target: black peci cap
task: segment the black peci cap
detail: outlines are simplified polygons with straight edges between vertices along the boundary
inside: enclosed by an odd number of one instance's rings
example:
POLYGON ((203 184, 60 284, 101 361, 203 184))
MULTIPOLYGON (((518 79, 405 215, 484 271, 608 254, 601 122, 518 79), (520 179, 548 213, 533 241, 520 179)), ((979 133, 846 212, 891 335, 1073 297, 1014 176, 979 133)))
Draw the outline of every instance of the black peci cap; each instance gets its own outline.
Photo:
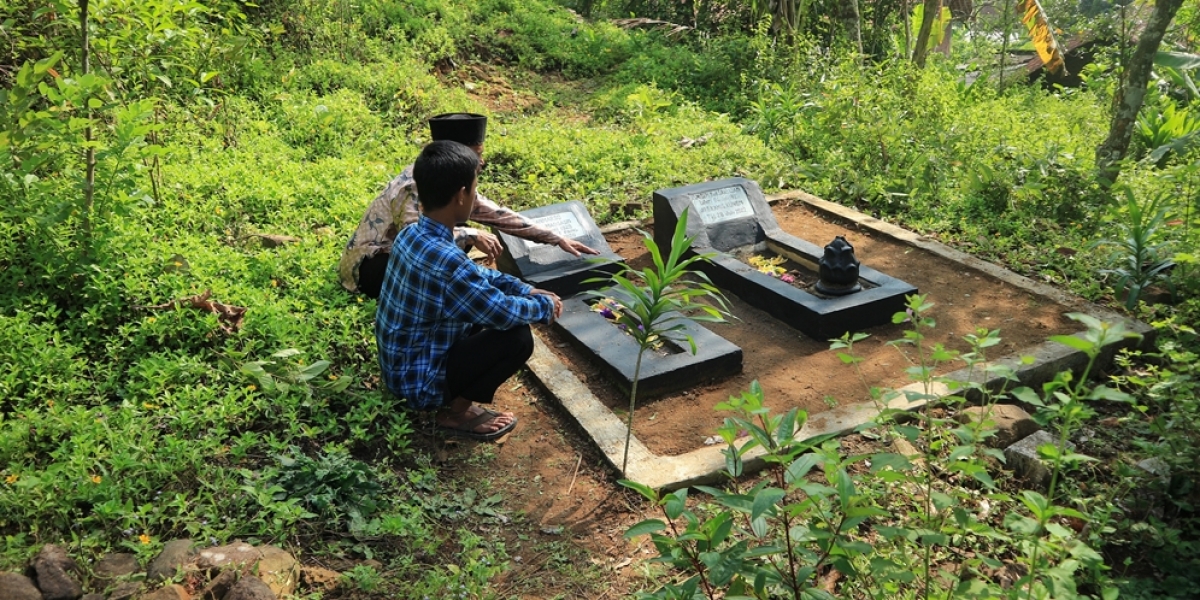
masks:
POLYGON ((474 146, 482 144, 486 136, 487 117, 482 115, 470 113, 448 113, 431 117, 428 123, 433 141, 446 140, 455 141, 468 146, 474 146))

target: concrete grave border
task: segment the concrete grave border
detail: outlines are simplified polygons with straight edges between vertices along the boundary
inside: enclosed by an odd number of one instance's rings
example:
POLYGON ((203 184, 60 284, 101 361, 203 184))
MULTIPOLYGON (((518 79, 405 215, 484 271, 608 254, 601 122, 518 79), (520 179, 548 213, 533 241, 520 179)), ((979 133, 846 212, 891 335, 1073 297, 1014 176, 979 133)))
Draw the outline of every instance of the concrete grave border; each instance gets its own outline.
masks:
MULTIPOLYGON (((798 201, 825 215, 842 219, 897 241, 956 262, 1036 295, 1045 297, 1076 312, 1082 312, 1109 322, 1124 322, 1128 330, 1142 335, 1140 342, 1132 339, 1109 347, 1097 360, 1097 367, 1108 366, 1119 347, 1139 347, 1146 349, 1153 347, 1154 330, 1150 326, 1047 285, 1017 274, 912 232, 803 192, 794 191, 769 197, 771 203, 783 200, 798 201)), ((549 349, 543 340, 535 335, 535 350, 527 365, 532 373, 566 411, 615 469, 620 469, 627 430, 624 422, 596 398, 590 391, 549 349)), ((650 451, 635 435, 630 445, 627 478, 660 489, 668 490, 721 480, 725 463, 722 444, 705 447, 677 456, 659 456, 650 451)), ((1083 353, 1053 342, 1044 342, 994 361, 1012 367, 1023 385, 1038 386, 1062 370, 1083 368, 1088 360, 1083 353), (1033 363, 1023 365, 1020 356, 1033 356, 1033 363)), ((879 412, 873 401, 843 405, 812 415, 798 434, 804 438, 828 434, 844 434, 873 419, 879 412)), ((763 468, 761 447, 744 456, 746 473, 763 468)), ((890 408, 910 410, 923 406, 925 401, 908 401, 902 395, 890 403, 890 408)), ((930 393, 934 398, 949 395, 949 388, 936 383, 930 393)), ((605 233, 611 233, 637 224, 621 223, 601 229, 605 233)), ((900 390, 924 393, 923 384, 910 384, 900 390)), ((966 379, 970 371, 965 369, 951 373, 947 377, 966 379)), ((983 381, 984 385, 999 386, 1005 382, 997 378, 983 381)))

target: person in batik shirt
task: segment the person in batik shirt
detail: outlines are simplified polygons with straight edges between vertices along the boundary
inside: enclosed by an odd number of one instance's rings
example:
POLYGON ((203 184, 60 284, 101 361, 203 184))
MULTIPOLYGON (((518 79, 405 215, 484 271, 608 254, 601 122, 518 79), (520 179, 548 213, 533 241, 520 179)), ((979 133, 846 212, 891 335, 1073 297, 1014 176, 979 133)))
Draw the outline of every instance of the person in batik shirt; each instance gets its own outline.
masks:
MULTIPOLYGON (((375 198, 346 246, 338 266, 339 281, 349 291, 363 293, 374 298, 378 298, 393 242, 400 229, 417 221, 420 215, 418 194, 410 165, 388 184, 381 194, 375 198)), ((493 227, 502 232, 538 243, 554 245, 575 256, 599 253, 579 241, 562 237, 547 229, 534 224, 519 214, 480 195, 468 220, 493 227)), ((482 159, 487 120, 485 116, 468 113, 451 113, 433 117, 428 121, 433 141, 444 140, 455 141, 470 147, 482 159)), ((500 242, 493 234, 460 224, 453 229, 455 244, 464 250, 474 246, 492 260, 501 252, 500 242)))

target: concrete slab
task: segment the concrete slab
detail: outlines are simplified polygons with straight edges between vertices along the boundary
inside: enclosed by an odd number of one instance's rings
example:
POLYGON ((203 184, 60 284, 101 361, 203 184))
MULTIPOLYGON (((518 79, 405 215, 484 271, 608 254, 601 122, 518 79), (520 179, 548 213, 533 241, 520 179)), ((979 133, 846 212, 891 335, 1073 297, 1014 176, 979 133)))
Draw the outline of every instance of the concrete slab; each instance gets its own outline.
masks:
MULTIPOLYGON (((647 398, 688 388, 701 382, 718 380, 741 372, 743 355, 740 348, 680 314, 671 324, 678 323, 682 325, 681 335, 691 336, 696 345, 696 354, 691 353, 686 341, 678 343, 667 341, 669 353, 649 351, 643 354, 638 387, 639 397, 647 398)), ((563 313, 553 326, 562 333, 582 352, 590 357, 625 394, 629 393, 637 366, 638 345, 633 338, 618 331, 613 323, 589 307, 597 298, 586 295, 565 300, 563 313)), ((621 289, 611 288, 603 294, 621 302, 626 297, 621 289)))
MULTIPOLYGON (((1123 322, 1129 331, 1142 334, 1142 339, 1112 345, 1098 358, 1097 367, 1102 368, 1110 364, 1119 347, 1153 347, 1154 330, 1145 324, 986 262, 914 233, 802 192, 792 192, 772 198, 804 202, 812 209, 855 223, 878 233, 957 262, 1062 305, 1109 322, 1123 322)), ((616 470, 620 468, 627 429, 622 421, 596 398, 587 387, 554 355, 540 338, 535 337, 535 350, 527 365, 532 373, 560 404, 616 470)), ((630 451, 630 464, 625 477, 659 489, 668 490, 722 480, 725 462, 721 446, 708 446, 677 456, 657 456, 634 436, 630 451)), ((1063 369, 1079 370, 1087 364, 1086 356, 1061 344, 1045 342, 994 361, 1012 367, 1023 385, 1039 386, 1063 369), (1033 358, 1031 363, 1024 362, 1021 357, 1027 355, 1033 358)), ((840 405, 830 410, 812 414, 798 435, 803 438, 846 433, 876 417, 882 407, 870 401, 840 405)), ((948 395, 951 390, 939 383, 926 391, 921 384, 911 384, 899 390, 904 393, 891 401, 890 408, 912 410, 948 395)), ((949 379, 973 379, 989 387, 1013 386, 1011 382, 991 377, 979 367, 973 370, 964 369, 947 375, 949 379)), ((761 449, 755 449, 745 456, 747 473, 762 468, 761 449)))

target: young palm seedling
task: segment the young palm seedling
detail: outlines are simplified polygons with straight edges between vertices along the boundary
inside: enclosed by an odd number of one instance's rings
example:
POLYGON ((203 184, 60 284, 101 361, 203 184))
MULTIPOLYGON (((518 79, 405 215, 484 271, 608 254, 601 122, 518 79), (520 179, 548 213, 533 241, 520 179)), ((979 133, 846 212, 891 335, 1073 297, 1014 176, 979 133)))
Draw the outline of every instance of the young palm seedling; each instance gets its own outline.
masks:
MULTIPOLYGON (((671 247, 666 258, 650 235, 643 231, 644 243, 654 264, 641 270, 626 266, 611 276, 589 281, 609 283, 621 295, 619 309, 614 311, 613 320, 635 339, 639 348, 631 387, 626 439, 621 472, 626 473, 641 366, 645 351, 661 344, 663 340, 687 341, 691 354, 697 351, 694 340, 684 332, 683 318, 707 322, 724 322, 729 313, 727 301, 705 274, 689 269, 693 264, 710 259, 712 255, 706 254, 683 258, 694 238, 686 236, 688 210, 684 210, 673 234, 671 247)), ((602 297, 606 292, 591 292, 602 297)))

